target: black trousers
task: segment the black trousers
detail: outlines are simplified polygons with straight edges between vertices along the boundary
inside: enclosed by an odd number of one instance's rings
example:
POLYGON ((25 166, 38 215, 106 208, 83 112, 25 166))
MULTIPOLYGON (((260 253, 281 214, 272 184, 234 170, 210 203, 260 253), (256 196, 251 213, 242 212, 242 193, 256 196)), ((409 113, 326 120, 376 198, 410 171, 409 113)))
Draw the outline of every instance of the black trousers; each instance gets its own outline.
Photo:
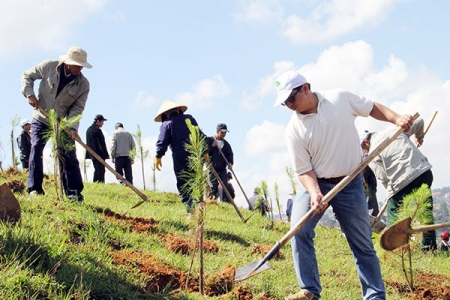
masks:
POLYGON ((131 160, 129 156, 121 156, 115 158, 115 168, 116 172, 120 174, 122 177, 125 173, 125 179, 132 184, 133 184, 133 180, 132 169, 131 160))
POLYGON ((105 181, 105 166, 96 159, 94 157, 92 160, 94 168, 93 182, 99 182, 104 183, 105 181))

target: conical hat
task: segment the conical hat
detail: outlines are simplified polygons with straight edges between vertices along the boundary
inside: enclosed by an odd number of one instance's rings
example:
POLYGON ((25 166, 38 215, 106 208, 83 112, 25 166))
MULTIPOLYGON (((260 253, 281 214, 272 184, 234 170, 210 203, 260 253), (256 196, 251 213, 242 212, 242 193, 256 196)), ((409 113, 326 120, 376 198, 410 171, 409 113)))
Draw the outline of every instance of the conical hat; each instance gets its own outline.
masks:
POLYGON ((161 115, 166 112, 170 110, 170 109, 177 108, 177 107, 181 109, 181 111, 185 112, 187 110, 187 106, 181 104, 168 100, 164 100, 154 120, 156 122, 162 122, 162 120, 161 115))

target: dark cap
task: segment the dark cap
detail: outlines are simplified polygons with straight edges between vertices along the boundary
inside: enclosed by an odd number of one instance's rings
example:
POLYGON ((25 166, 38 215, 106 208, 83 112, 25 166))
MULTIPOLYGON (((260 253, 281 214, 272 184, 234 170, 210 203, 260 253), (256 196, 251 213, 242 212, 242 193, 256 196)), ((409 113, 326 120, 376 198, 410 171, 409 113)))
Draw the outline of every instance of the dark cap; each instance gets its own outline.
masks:
POLYGON ((105 119, 103 115, 99 114, 97 114, 94 119, 94 121, 98 121, 96 120, 101 121, 107 121, 107 119, 105 119))
POLYGON ((123 124, 119 122, 118 121, 115 125, 115 127, 119 127, 123 128, 123 124))
POLYGON ((224 132, 229 132, 227 129, 227 125, 223 123, 220 123, 218 124, 216 129, 221 131, 224 132))

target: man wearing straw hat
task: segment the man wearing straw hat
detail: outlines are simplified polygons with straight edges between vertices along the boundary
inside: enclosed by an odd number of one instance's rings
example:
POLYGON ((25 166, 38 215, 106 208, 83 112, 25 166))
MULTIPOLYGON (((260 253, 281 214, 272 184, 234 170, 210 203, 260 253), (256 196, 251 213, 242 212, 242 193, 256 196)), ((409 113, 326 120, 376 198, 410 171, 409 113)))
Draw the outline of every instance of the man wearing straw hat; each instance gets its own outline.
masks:
MULTIPOLYGON (((171 148, 173 161, 173 167, 177 183, 177 188, 188 213, 191 212, 196 203, 193 200, 183 189, 183 185, 186 183, 186 179, 181 176, 183 171, 188 169, 188 158, 189 154, 185 149, 185 144, 189 142, 189 138, 190 132, 185 120, 189 119, 193 126, 198 126, 197 122, 191 115, 183 113, 187 110, 187 106, 168 100, 164 100, 155 118, 155 122, 162 122, 158 139, 156 143, 156 147, 155 168, 160 171, 162 164, 162 158, 169 147, 171 148)), ((203 132, 199 132, 204 136, 203 132)))
MULTIPOLYGON (((376 119, 396 124, 408 130, 414 121, 411 115, 399 115, 384 105, 343 90, 335 90, 318 93, 311 91, 310 85, 302 75, 295 71, 290 71, 279 76, 275 83, 278 96, 274 106, 282 105, 293 112, 286 130, 285 137, 293 168, 307 192, 297 194, 293 200, 291 223, 293 227, 312 209, 318 212, 292 237, 291 243, 295 270, 301 291, 286 297, 287 300, 302 299, 319 299, 322 290, 314 244, 315 228, 328 206, 321 199, 343 179, 361 164, 361 152, 357 131, 354 123, 357 116, 368 117, 369 115, 376 119)), ((386 299, 386 294, 378 258, 371 239, 371 231, 361 174, 359 174, 329 202, 352 251, 362 291, 363 299, 386 299)))
MULTIPOLYGON (((89 81, 81 72, 84 67, 93 68, 87 60, 87 53, 81 47, 70 47, 67 54, 60 56, 58 60, 46 60, 24 72, 21 78, 21 92, 27 99, 29 104, 34 108, 31 126, 31 150, 29 164, 28 185, 27 190, 30 195, 45 194, 42 186, 43 178, 43 150, 48 139, 45 133, 49 128, 47 118, 39 109, 48 112, 53 109, 58 117, 70 119, 81 114, 84 110, 90 89, 89 81), (35 80, 40 80, 38 95, 34 91, 34 84, 35 80)), ((74 141, 69 139, 74 147, 64 153, 62 158, 63 170, 63 186, 67 197, 82 202, 84 199, 82 194, 83 184, 78 160, 76 156, 74 141)), ((79 138, 78 132, 79 122, 70 124, 71 138, 79 138)))

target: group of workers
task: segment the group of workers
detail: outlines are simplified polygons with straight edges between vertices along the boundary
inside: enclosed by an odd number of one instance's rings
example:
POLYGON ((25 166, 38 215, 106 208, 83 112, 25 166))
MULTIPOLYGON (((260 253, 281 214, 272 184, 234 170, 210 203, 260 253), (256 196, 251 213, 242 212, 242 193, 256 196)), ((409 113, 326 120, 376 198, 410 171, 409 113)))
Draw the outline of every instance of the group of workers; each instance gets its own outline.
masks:
MULTIPOLYGON (((275 81, 277 96, 274 106, 282 105, 293 112, 285 132, 285 139, 293 170, 306 191, 295 195, 292 200, 291 224, 296 224, 312 207, 319 211, 294 236, 291 241, 294 267, 301 291, 284 299, 319 299, 322 291, 314 244, 314 229, 327 208, 331 206, 352 251, 364 299, 386 299, 386 292, 381 273, 379 260, 373 246, 367 203, 363 183, 363 177, 360 173, 327 203, 322 201, 325 195, 359 166, 362 160, 362 151, 369 153, 384 141, 388 132, 369 132, 360 139, 355 124, 356 117, 370 117, 402 127, 406 133, 401 135, 369 164, 374 173, 388 190, 388 224, 392 224, 403 198, 425 182, 430 190, 433 179, 430 162, 417 148, 423 143, 423 121, 415 121, 410 114, 400 115, 382 104, 345 90, 313 92, 310 83, 297 71, 289 71, 278 76, 275 81), (413 134, 417 137, 415 146, 408 136, 413 134)), ((28 161, 28 193, 43 194, 42 184, 43 172, 42 153, 47 139, 44 134, 49 125, 45 113, 53 109, 59 117, 74 118, 84 111, 90 88, 89 82, 80 70, 93 67, 87 61, 87 53, 79 47, 71 47, 68 52, 57 60, 47 60, 24 72, 22 76, 22 93, 34 108, 32 121, 24 125, 31 127, 31 149, 28 161), (34 81, 41 79, 38 95, 33 91, 34 81)), ((183 172, 189 168, 185 144, 189 139, 190 132, 188 124, 198 128, 197 120, 186 112, 187 106, 165 99, 154 120, 161 123, 154 162, 156 169, 161 170, 162 160, 169 146, 172 150, 173 166, 178 190, 187 212, 191 212, 199 200, 191 197, 184 187, 187 180, 183 172)), ((199 129, 206 142, 205 158, 219 176, 213 176, 211 194, 216 198, 220 185, 230 191, 228 170, 233 170, 233 152, 230 145, 225 139, 228 129, 224 123, 219 123, 214 136, 208 137, 199 129)), ((75 149, 64 153, 63 185, 67 197, 82 200, 83 185, 75 149)), ((133 159, 117 146, 110 154, 121 166, 127 166, 133 159)), ((424 251, 436 249, 436 236, 434 230, 423 234, 422 247, 424 251)), ((99 132, 102 122, 106 121, 102 115, 96 115, 92 130, 87 133, 88 141, 99 132)), ((70 125, 69 136, 75 141, 78 137, 78 121, 70 125)), ((115 139, 120 140, 124 126, 117 122, 115 139)), ((104 145, 99 145, 102 160, 109 156, 104 145)), ((100 170, 94 174, 94 180, 104 181, 100 170)), ((125 175, 131 183, 132 179, 125 167, 125 175)), ((97 161, 94 166, 100 167, 97 161)), ((426 201, 433 202, 431 197, 426 201)))

